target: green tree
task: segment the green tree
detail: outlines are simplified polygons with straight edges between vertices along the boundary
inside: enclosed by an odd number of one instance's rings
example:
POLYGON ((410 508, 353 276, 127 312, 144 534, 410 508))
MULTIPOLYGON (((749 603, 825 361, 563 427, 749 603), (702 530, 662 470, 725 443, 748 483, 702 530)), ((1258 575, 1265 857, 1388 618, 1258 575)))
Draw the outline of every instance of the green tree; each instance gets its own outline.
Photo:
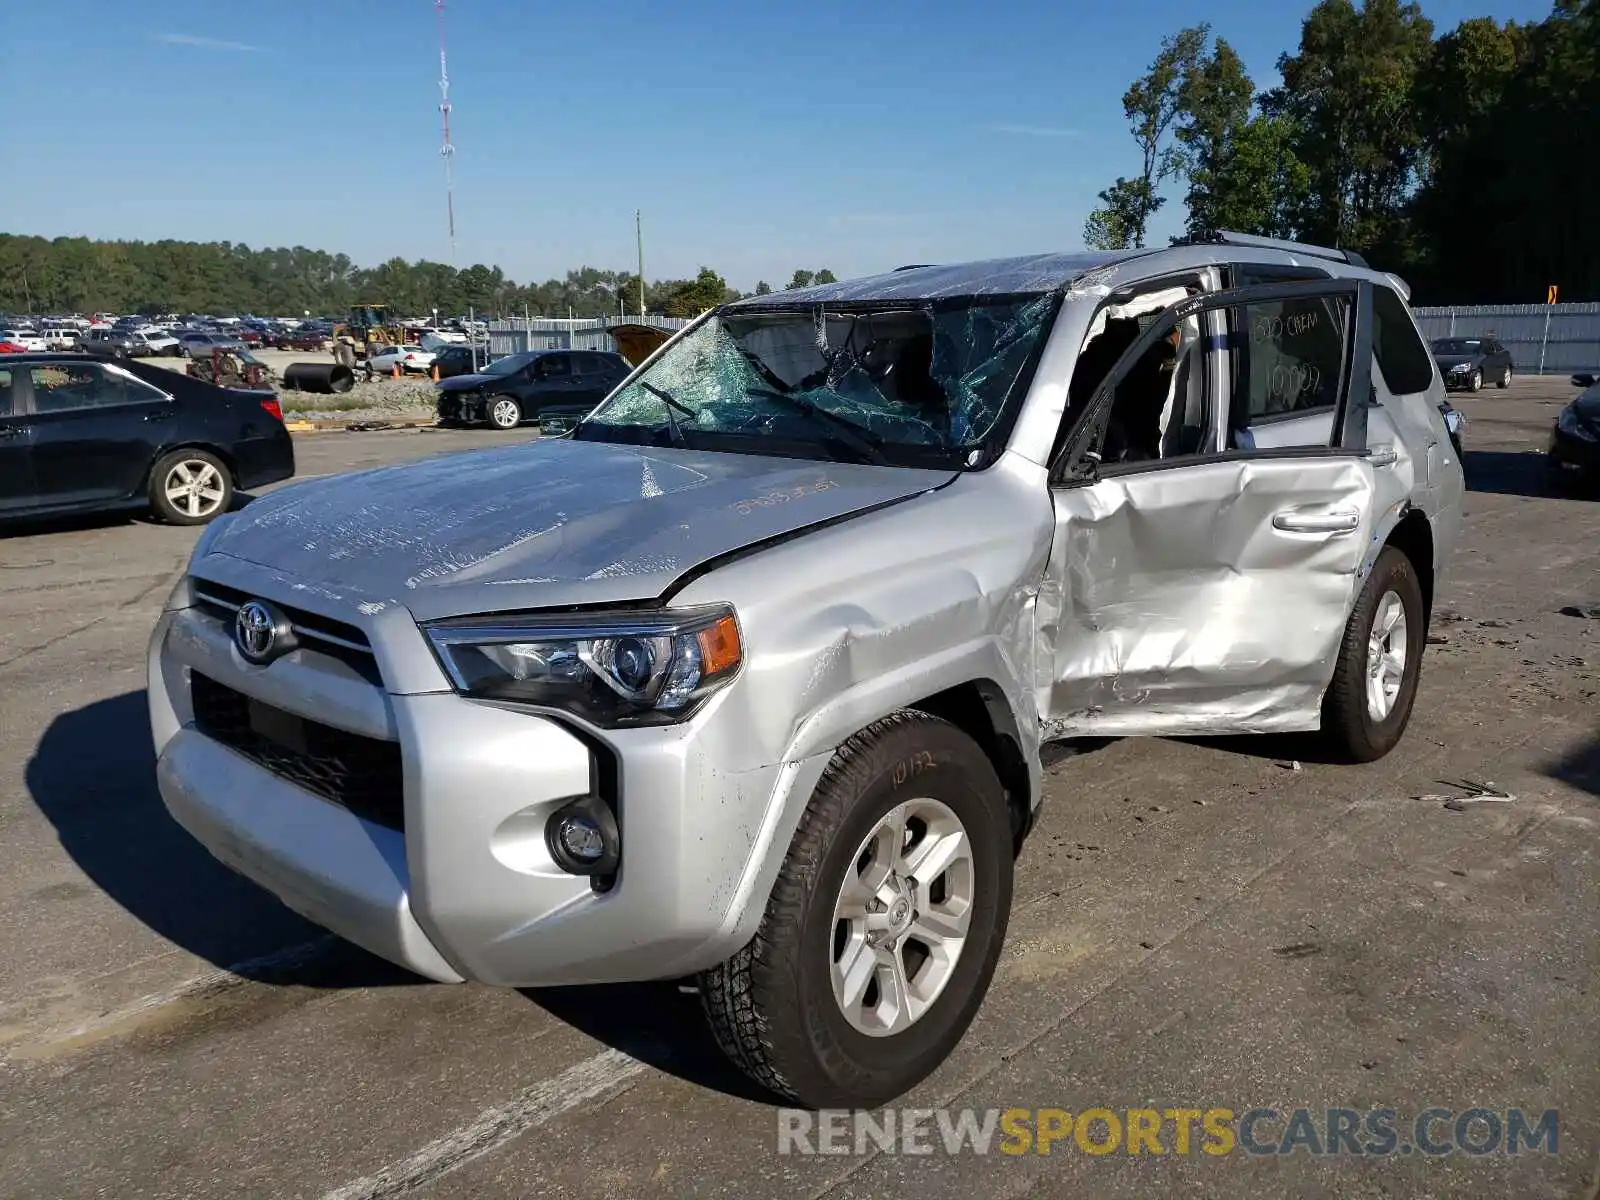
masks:
POLYGON ((662 307, 665 315, 676 317, 691 317, 727 301, 729 289, 725 280, 709 267, 701 267, 696 279, 679 287, 662 307))
POLYGON ((773 290, 772 286, 764 280, 759 280, 756 285, 754 294, 758 296, 763 296, 772 294, 773 290))
POLYGON ((1090 214, 1084 232, 1085 242, 1099 248, 1144 247, 1150 219, 1165 201, 1158 189, 1162 181, 1183 168, 1182 150, 1173 144, 1173 129, 1183 110, 1184 89, 1204 51, 1210 33, 1207 25, 1186 28, 1164 40, 1149 70, 1129 87, 1122 99, 1123 109, 1141 156, 1141 173, 1132 179, 1121 178, 1099 195, 1103 206, 1090 214))
POLYGON ((1306 167, 1308 188, 1296 225, 1305 239, 1329 244, 1371 247, 1403 240, 1404 209, 1424 163, 1424 138, 1413 102, 1414 83, 1432 54, 1432 25, 1417 4, 1391 0, 1369 0, 1358 10, 1351 0, 1321 0, 1304 19, 1297 53, 1281 55, 1278 64, 1284 83, 1262 100, 1267 113, 1290 118, 1295 135, 1294 153, 1306 167))
POLYGON ((833 272, 829 269, 823 268, 814 275, 812 282, 817 285, 830 284, 838 282, 837 278, 833 272))
POLYGON ((1116 250, 1132 248, 1140 244, 1142 223, 1161 204, 1161 198, 1152 196, 1150 185, 1143 180, 1130 180, 1120 176, 1112 186, 1099 192, 1101 207, 1091 212, 1086 221, 1083 237, 1086 245, 1091 249, 1116 250))
POLYGON ((790 282, 784 290, 798 290, 811 286, 815 280, 815 274, 809 270, 797 269, 794 273, 790 282))

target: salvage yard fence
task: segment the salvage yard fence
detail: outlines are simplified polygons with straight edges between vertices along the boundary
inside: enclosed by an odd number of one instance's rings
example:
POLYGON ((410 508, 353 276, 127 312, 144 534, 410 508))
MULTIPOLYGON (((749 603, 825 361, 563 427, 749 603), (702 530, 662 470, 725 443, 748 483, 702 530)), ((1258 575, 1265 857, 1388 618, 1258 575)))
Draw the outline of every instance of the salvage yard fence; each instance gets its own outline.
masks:
MULTIPOLYGON (((1414 310, 1424 338, 1493 336, 1509 348, 1518 374, 1562 374, 1600 370, 1600 303, 1581 303, 1419 307, 1414 310)), ((593 319, 528 318, 493 320, 488 326, 490 356, 545 349, 615 350, 608 328, 623 324, 642 324, 672 332, 689 324, 687 319, 652 315, 593 319)))
POLYGON ((1584 371, 1600 371, 1600 303, 1580 303, 1423 307, 1414 309, 1423 336, 1430 340, 1443 337, 1494 337, 1510 350, 1515 370, 1521 374, 1565 374, 1584 371))
POLYGON ((610 328, 625 324, 642 325, 674 332, 689 323, 687 319, 649 315, 644 317, 589 319, 531 318, 492 321, 488 323, 489 352, 492 357, 532 350, 565 349, 613 351, 617 348, 608 332, 610 328))

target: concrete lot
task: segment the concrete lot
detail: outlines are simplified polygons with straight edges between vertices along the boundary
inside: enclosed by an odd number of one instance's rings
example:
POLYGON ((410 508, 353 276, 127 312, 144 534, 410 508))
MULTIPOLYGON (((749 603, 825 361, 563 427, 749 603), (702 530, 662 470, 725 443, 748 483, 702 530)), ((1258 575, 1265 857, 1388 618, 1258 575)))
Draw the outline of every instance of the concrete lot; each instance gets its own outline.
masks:
MULTIPOLYGON (((1067 1140, 1046 1157, 778 1156, 776 1111, 721 1062, 699 1025, 695 999, 668 985, 526 993, 424 985, 309 927, 216 864, 167 819, 154 789, 143 697, 145 639, 196 535, 135 520, 80 522, 0 538, 0 1196, 775 1196, 1272 1195, 1589 1196, 1600 1142, 1600 882, 1600 620, 1561 614, 1563 606, 1600 604, 1600 503, 1546 495, 1539 450, 1569 384, 1519 379, 1512 390, 1465 399, 1470 493, 1467 542, 1441 595, 1412 728, 1394 755, 1368 767, 1323 765, 1305 740, 1124 741, 1052 759, 1045 812, 1020 861, 1010 933, 992 994, 956 1057, 906 1101, 913 1106, 1112 1108, 1395 1107, 1404 1122, 1426 1107, 1561 1110, 1557 1155, 1349 1158, 1084 1155, 1067 1140), (1427 796, 1460 777, 1496 781, 1517 798, 1451 812, 1427 796)), ((504 444, 504 434, 413 432, 309 435, 298 442, 302 472, 324 474, 461 446, 504 444)))

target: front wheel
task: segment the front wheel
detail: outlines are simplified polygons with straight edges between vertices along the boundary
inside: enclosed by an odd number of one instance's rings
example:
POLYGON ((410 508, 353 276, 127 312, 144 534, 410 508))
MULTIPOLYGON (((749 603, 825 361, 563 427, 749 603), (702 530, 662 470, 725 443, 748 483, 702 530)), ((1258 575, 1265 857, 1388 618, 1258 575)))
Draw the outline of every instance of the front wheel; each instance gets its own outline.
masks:
POLYGON ((1475 393, 1481 390, 1483 383, 1483 376, 1481 370, 1475 369, 1469 377, 1467 387, 1469 391, 1475 393))
POLYGON ((500 396, 492 399, 489 405, 488 415, 491 426, 501 430, 510 430, 516 428, 522 421, 522 410, 518 401, 509 396, 500 396))
POLYGON ((1502 389, 1509 387, 1513 376, 1513 367, 1509 364, 1505 369, 1503 375, 1498 382, 1497 386, 1502 389))
POLYGON ((1013 858, 1007 799, 992 766, 976 742, 950 723, 920 712, 904 711, 878 721, 847 741, 833 757, 803 815, 753 941, 726 962, 702 974, 700 992, 709 1023, 724 1052, 751 1078, 780 1096, 810 1107, 876 1107, 906 1092, 938 1067, 960 1041, 987 992, 1004 938, 1012 894, 1013 858))
POLYGON ((1356 761, 1367 762, 1382 758, 1398 743, 1407 725, 1419 680, 1426 619, 1420 582, 1410 558, 1388 545, 1380 553, 1350 615, 1341 645, 1333 679, 1324 699, 1322 730, 1339 751, 1356 761))
POLYGON ((165 523, 183 526, 206 524, 228 510, 233 494, 233 482, 227 466, 209 452, 186 448, 169 454, 158 461, 152 471, 149 486, 151 509, 165 523))

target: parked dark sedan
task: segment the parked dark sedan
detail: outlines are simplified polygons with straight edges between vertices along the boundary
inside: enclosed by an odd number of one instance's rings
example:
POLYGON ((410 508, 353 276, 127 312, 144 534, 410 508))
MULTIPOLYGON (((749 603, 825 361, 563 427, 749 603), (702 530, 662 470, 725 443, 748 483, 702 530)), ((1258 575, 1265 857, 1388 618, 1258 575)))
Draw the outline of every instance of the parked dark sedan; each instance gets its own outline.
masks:
POLYGON ((296 330, 281 332, 274 336, 271 344, 278 349, 320 352, 326 348, 328 338, 321 330, 301 328, 296 330))
POLYGON ((486 423, 495 428, 511 430, 526 420, 535 420, 544 406, 595 406, 631 372, 627 362, 618 354, 594 351, 546 350, 507 355, 477 372, 438 381, 437 415, 441 423, 486 423))
POLYGON ((236 488, 253 488, 294 475, 294 449, 276 396, 272 392, 222 388, 157 366, 79 355, 8 355, 0 367, 0 520, 119 508, 148 508, 160 519, 178 525, 203 525, 228 510, 236 488))
POLYGON ((479 372, 488 366, 491 359, 485 349, 463 345, 450 345, 441 348, 435 352, 432 366, 437 369, 440 380, 479 372))
POLYGON ((1513 376, 1513 363, 1510 353, 1501 342, 1491 337, 1453 337, 1435 340, 1431 344, 1432 353, 1448 390, 1465 390, 1476 392, 1487 382, 1493 382, 1500 388, 1508 387, 1513 376))
POLYGON ((1548 455, 1549 466, 1556 482, 1600 484, 1600 376, 1589 372, 1571 376, 1572 383, 1585 390, 1562 410, 1551 433, 1548 455))

